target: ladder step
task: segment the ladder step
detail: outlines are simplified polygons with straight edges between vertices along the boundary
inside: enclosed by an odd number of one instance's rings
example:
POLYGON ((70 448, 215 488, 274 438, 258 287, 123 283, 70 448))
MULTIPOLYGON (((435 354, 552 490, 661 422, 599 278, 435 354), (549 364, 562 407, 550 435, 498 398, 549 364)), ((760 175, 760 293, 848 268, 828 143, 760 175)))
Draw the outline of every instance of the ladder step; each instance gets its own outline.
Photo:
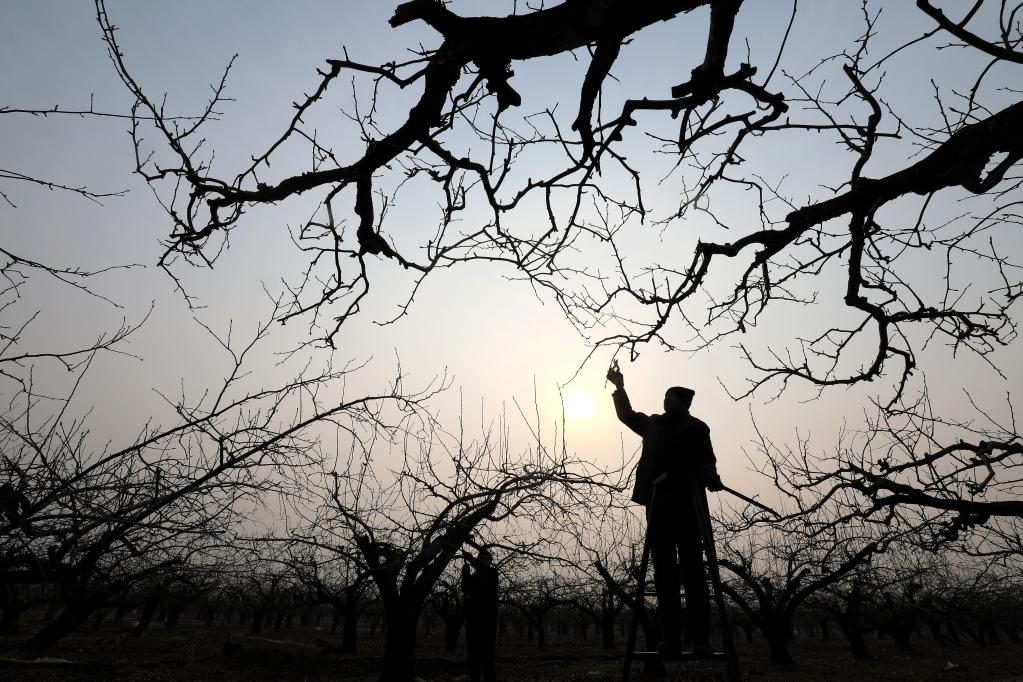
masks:
POLYGON ((663 655, 656 651, 634 651, 633 656, 641 658, 646 658, 651 657, 666 660, 688 661, 693 660, 726 660, 726 653, 721 651, 715 651, 707 653, 700 653, 693 651, 683 651, 676 655, 663 655))

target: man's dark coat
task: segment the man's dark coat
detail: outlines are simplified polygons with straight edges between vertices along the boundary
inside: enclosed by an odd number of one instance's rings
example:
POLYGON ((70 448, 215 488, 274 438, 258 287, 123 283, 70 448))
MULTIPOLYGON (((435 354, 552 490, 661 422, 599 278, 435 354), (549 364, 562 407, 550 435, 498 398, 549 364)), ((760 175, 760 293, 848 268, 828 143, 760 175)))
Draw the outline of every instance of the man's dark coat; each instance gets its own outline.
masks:
POLYGON ((662 474, 677 474, 698 479, 707 480, 717 477, 716 460, 711 443, 709 427, 702 421, 686 412, 675 415, 665 414, 648 415, 633 410, 625 389, 618 389, 612 395, 618 418, 634 432, 642 437, 642 452, 636 471, 635 483, 632 500, 645 506, 650 504, 654 481, 662 474))

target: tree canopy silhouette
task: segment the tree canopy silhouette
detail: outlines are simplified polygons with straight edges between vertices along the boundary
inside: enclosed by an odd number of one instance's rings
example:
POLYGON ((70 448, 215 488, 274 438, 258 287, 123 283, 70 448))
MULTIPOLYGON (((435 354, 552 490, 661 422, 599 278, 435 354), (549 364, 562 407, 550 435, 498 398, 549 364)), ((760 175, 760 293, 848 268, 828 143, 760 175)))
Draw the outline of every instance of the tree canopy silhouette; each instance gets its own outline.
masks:
MULTIPOLYGON (((653 340, 675 349, 680 343, 672 321, 691 326, 700 345, 749 329, 773 303, 809 303, 820 298, 847 309, 843 321, 762 357, 742 346, 754 370, 743 396, 770 382, 783 385, 796 378, 824 388, 893 376, 897 398, 916 365, 920 341, 913 327, 984 355, 1016 336, 1009 308, 1022 292, 1017 267, 989 236, 1017 220, 1023 105, 1007 84, 1021 60, 1018 7, 976 2, 963 18, 952 18, 926 0, 917 2, 922 36, 908 26, 899 47, 877 57, 872 46, 883 13, 863 3, 863 36, 798 76, 779 68, 786 45, 802 40, 795 4, 779 50, 753 63, 735 63, 736 20, 747 8, 741 0, 583 1, 511 7, 509 16, 463 16, 436 0, 398 3, 389 25, 426 24, 438 35, 439 45, 414 49, 412 59, 373 65, 342 57, 327 59, 313 91, 294 103, 294 117, 248 164, 229 170, 216 164, 201 131, 225 101, 230 63, 202 116, 184 121, 165 118, 161 104, 136 81, 103 0, 97 0, 98 16, 116 71, 135 98, 138 170, 154 187, 173 223, 160 264, 167 266, 180 257, 212 265, 228 235, 252 208, 314 194, 320 208, 294 235, 310 262, 283 317, 314 314, 330 344, 371 289, 367 259, 385 259, 418 274, 406 307, 429 272, 471 260, 508 264, 562 306, 567 317, 595 343, 632 350, 653 340), (799 187, 803 201, 783 194, 779 183, 749 167, 767 139, 825 136, 845 150, 843 177, 835 187, 799 187), (912 52, 916 69, 950 46, 983 58, 972 90, 948 95, 935 83, 936 126, 917 110, 902 113, 878 93, 912 52), (678 64, 678 85, 652 86, 643 97, 623 97, 615 84, 618 58, 662 22, 670 22, 675 35, 707 44, 702 63, 678 64), (682 231, 701 212, 723 225, 716 206, 738 188, 759 197, 727 241, 700 232, 691 251, 633 265, 624 255, 638 223, 653 222, 667 231, 682 231), (586 62, 585 74, 562 90, 574 110, 570 121, 548 103, 526 99, 515 79, 516 64, 570 53, 586 62), (362 139, 337 151, 304 124, 343 75, 369 79, 372 88, 345 110, 362 139), (407 245, 387 216, 399 186, 421 178, 434 185, 441 208, 435 229, 423 230, 407 245), (635 128, 651 136, 684 176, 669 210, 644 198, 652 183, 637 152, 635 128), (989 291, 967 294, 950 270, 969 259, 995 278, 989 291), (390 129, 380 122, 392 88, 420 93, 390 129), (297 145, 313 152, 311 166, 280 177, 272 164, 297 145), (975 197, 959 215, 928 215, 929 203, 975 197), (939 264, 923 282, 915 277, 916 259, 940 252, 939 264), (843 272, 844 286, 817 284, 824 273, 843 272), (160 133, 156 142, 142 134, 150 124, 160 133), (885 212, 894 203, 917 216, 885 212), (526 159, 536 149, 546 150, 541 162, 526 159), (705 324, 694 321, 694 310, 708 314, 705 324), (537 213, 548 222, 537 230, 537 213)), ((795 157, 773 160, 785 166, 806 163, 795 157)))

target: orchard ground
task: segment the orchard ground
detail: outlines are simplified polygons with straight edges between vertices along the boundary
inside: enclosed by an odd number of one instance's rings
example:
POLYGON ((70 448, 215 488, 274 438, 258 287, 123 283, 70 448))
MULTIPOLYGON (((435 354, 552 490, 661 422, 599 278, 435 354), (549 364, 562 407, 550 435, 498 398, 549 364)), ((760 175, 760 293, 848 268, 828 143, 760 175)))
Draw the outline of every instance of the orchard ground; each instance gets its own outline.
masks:
MULTIPOLYGON (((368 631, 360 632, 360 652, 354 656, 337 652, 337 637, 322 629, 295 626, 252 636, 245 625, 183 621, 170 631, 156 624, 139 637, 133 636, 134 619, 120 619, 83 627, 46 652, 18 651, 16 636, 0 637, 0 679, 50 681, 79 680, 288 680, 369 682, 377 680, 382 637, 370 638, 368 631)), ((857 661, 837 632, 828 640, 797 633, 791 648, 796 663, 786 666, 771 664, 761 637, 748 644, 740 634, 739 653, 743 679, 774 682, 833 682, 861 680, 1023 681, 1023 644, 1011 642, 981 646, 965 643, 957 647, 940 647, 926 636, 915 637, 913 652, 898 651, 890 639, 868 636, 871 658, 857 661)), ((550 634, 544 650, 511 631, 498 642, 498 678, 507 681, 567 682, 572 681, 609 682, 621 679, 624 636, 615 652, 602 651, 593 635, 584 643, 576 636, 550 634)), ((462 640, 453 656, 444 653, 442 632, 421 638, 416 675, 424 682, 468 681, 462 640)), ((723 663, 668 663, 666 680, 725 680, 723 663)), ((656 679, 643 674, 641 662, 634 667, 633 680, 656 679)))

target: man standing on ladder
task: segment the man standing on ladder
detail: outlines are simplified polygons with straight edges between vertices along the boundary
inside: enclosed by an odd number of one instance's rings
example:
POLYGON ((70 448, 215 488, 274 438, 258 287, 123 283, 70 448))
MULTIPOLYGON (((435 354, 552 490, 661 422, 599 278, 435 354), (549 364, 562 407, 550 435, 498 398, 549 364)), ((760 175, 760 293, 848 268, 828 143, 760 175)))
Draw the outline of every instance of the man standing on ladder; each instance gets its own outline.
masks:
POLYGON ((703 546, 696 509, 697 504, 703 505, 704 487, 713 491, 722 490, 707 424, 688 413, 695 391, 675 385, 664 392, 664 414, 647 415, 633 410, 624 386, 624 377, 615 363, 608 371, 607 378, 616 388, 612 395, 618 419, 642 438, 642 452, 637 466, 632 501, 646 506, 648 522, 653 521, 648 530, 660 626, 662 631, 658 652, 665 656, 678 656, 682 646, 682 619, 679 578, 680 569, 686 597, 688 626, 687 633, 696 654, 709 656, 710 604, 704 569, 703 546))

